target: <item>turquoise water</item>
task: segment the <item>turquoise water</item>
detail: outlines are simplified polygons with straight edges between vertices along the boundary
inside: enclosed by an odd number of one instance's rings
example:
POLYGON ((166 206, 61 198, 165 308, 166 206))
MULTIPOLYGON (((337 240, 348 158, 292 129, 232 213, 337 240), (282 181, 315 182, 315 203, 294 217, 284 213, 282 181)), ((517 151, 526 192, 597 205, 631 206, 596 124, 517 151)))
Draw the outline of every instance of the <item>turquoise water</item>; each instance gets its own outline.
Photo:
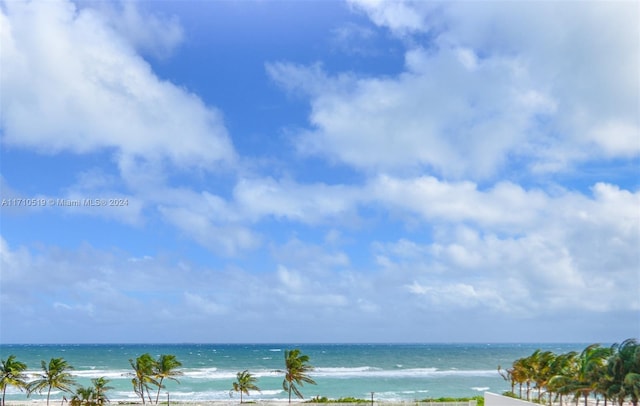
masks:
MULTIPOLYGON (((325 396, 329 398, 350 397, 370 399, 372 391, 376 400, 414 400, 447 396, 461 397, 481 395, 484 391, 503 392, 510 387, 497 372, 497 365, 509 366, 515 359, 529 355, 538 348, 560 353, 585 348, 584 344, 325 344, 282 345, 278 344, 221 344, 123 345, 102 344, 98 345, 0 345, 0 358, 5 359, 12 354, 28 365, 30 375, 39 371, 41 361, 60 356, 74 367, 73 374, 80 385, 89 385, 91 378, 106 377, 114 389, 107 393, 111 400, 135 400, 131 384, 131 368, 128 360, 147 352, 156 357, 162 354, 174 354, 183 365, 180 383, 169 382, 160 394, 165 400, 168 392, 171 400, 230 400, 229 392, 237 372, 247 369, 258 378, 257 385, 262 389, 262 393, 252 392, 248 400, 284 400, 288 396, 282 389, 283 374, 276 371, 284 367, 284 350, 297 348, 310 357, 310 364, 316 368, 310 375, 318 385, 305 385, 300 389, 306 398, 325 396)), ((7 392, 7 400, 26 400, 26 395, 10 387, 7 392)), ((52 398, 62 398, 62 393, 53 393, 52 398)))

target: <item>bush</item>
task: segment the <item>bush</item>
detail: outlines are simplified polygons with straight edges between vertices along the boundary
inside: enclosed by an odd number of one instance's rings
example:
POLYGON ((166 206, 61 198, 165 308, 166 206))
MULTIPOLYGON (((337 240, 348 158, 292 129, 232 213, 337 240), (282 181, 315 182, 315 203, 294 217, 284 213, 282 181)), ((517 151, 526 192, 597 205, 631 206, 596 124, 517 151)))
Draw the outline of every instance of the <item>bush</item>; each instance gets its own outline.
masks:
POLYGON ((307 403, 370 403, 370 400, 360 399, 355 398, 351 397, 347 397, 336 399, 329 399, 325 396, 321 397, 319 396, 315 396, 317 397, 313 398, 306 402, 307 403))
POLYGON ((469 397, 457 398, 449 397, 431 398, 427 398, 419 401, 422 402, 467 402, 473 400, 477 401, 477 406, 484 406, 484 396, 475 396, 473 397, 469 397))

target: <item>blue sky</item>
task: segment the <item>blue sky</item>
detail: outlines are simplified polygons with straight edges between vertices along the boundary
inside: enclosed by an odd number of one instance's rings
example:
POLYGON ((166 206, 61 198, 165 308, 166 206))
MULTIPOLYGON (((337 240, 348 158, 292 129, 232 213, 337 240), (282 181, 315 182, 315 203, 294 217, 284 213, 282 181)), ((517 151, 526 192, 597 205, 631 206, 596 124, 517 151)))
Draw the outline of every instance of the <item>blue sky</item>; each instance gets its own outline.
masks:
POLYGON ((510 2, 294 1, 30 2, 13 0, 0 3, 1 110, 0 343, 133 342, 616 342, 640 335, 640 164, 639 5, 634 2, 510 2), (118 206, 85 206, 85 200, 122 203, 118 206), (81 207, 64 207, 61 201, 80 201, 81 207))

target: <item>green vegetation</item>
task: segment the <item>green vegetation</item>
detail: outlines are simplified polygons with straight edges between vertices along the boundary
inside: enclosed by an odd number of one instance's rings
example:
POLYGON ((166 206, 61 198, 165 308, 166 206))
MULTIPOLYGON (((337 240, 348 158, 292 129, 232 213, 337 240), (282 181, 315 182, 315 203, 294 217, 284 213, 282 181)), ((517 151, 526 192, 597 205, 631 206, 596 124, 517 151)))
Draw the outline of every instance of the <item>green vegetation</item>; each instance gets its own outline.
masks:
POLYGON ((164 379, 172 380, 179 383, 176 377, 182 375, 181 371, 175 370, 183 365, 176 359, 175 355, 162 354, 154 364, 153 371, 154 378, 158 379, 158 385, 156 399, 156 406, 159 400, 160 390, 164 388, 163 383, 164 379))
POLYGON ((284 355, 285 359, 285 371, 279 371, 285 373, 285 377, 282 386, 285 391, 288 392, 289 399, 289 403, 291 403, 291 392, 295 393, 298 398, 303 398, 303 396, 296 385, 303 386, 303 383, 315 384, 317 383, 306 374, 314 369, 309 363, 309 356, 300 353, 300 349, 286 350, 284 355))
POLYGON ((145 394, 148 398, 151 404, 151 398, 149 392, 150 385, 156 386, 160 384, 153 378, 155 361, 150 354, 146 353, 136 358, 135 363, 131 358, 129 362, 134 371, 134 376, 132 379, 132 384, 134 392, 141 398, 143 406, 145 403, 145 394))
MULTIPOLYGON (((322 397, 318 396, 305 402, 306 403, 318 403, 337 404, 348 403, 367 404, 371 404, 371 399, 362 399, 350 397, 345 397, 337 399, 329 399, 326 397, 322 397)), ((451 397, 429 398, 423 399, 416 402, 419 403, 427 403, 431 402, 435 403, 450 402, 467 402, 475 400, 477 402, 477 406, 484 406, 484 396, 476 396, 472 397, 455 398, 451 397)))
POLYGON ((47 388, 47 406, 49 406, 50 395, 52 388, 55 388, 67 392, 72 393, 71 386, 75 384, 71 374, 66 371, 73 369, 63 358, 52 358, 48 364, 43 359, 41 362, 42 373, 38 378, 27 385, 28 396, 34 392, 40 393, 47 388))
POLYGON ((475 400, 477 405, 478 406, 484 406, 484 396, 476 396, 474 397, 466 397, 458 398, 448 397, 432 398, 428 398, 418 401, 421 402, 435 402, 433 403, 442 402, 467 402, 475 400))
POLYGON ((107 398, 106 393, 109 390, 113 388, 106 385, 110 382, 105 377, 99 377, 101 378, 92 379, 91 382, 93 383, 94 387, 93 386, 95 397, 95 402, 97 406, 104 406, 104 403, 108 403, 109 399, 107 398))
POLYGON ((371 400, 361 399, 350 397, 345 397, 337 399, 329 399, 323 396, 324 397, 317 396, 304 403, 371 403, 371 400))
POLYGON ((498 371, 511 385, 511 393, 515 394, 515 387, 518 386, 518 397, 523 398, 523 384, 525 388, 525 396, 526 400, 550 404, 558 399, 562 405, 564 397, 572 395, 575 401, 582 397, 586 406, 589 396, 604 400, 605 406, 609 400, 621 405, 627 400, 636 406, 640 398, 640 346, 635 339, 629 339, 619 344, 615 344, 610 347, 603 347, 599 344, 592 344, 579 353, 573 352, 558 355, 550 351, 536 350, 532 355, 514 361, 511 368, 504 370, 499 366, 498 371), (536 398, 532 399, 531 390, 536 390, 536 398))
POLYGON ((156 361, 149 353, 145 353, 134 360, 130 359, 129 362, 134 371, 134 376, 132 380, 132 385, 135 392, 141 399, 144 406, 147 398, 149 403, 152 403, 150 388, 153 386, 157 388, 155 404, 158 404, 160 391, 164 387, 163 380, 167 379, 179 382, 176 377, 183 373, 175 369, 183 365, 173 355, 161 355, 156 361))
POLYGON ((258 380, 247 370, 237 373, 236 377, 237 381, 233 383, 232 389, 230 392, 230 397, 234 391, 240 393, 240 403, 243 403, 243 393, 249 396, 249 391, 252 390, 257 391, 261 391, 254 383, 258 380))
POLYGON ((5 395, 7 387, 12 386, 19 388, 21 390, 26 387, 26 380, 27 378, 24 372, 27 368, 26 364, 16 360, 15 355, 10 355, 7 359, 1 361, 0 370, 0 388, 2 391, 2 401, 1 405, 5 406, 5 395))
MULTIPOLYGON (((498 372, 511 386, 511 391, 505 392, 504 396, 516 397, 542 404, 550 404, 559 400, 561 406, 565 405, 565 399, 571 396, 576 403, 581 399, 586 406, 590 396, 603 401, 605 406, 609 401, 621 406, 627 401, 637 406, 640 398, 640 346, 636 339, 629 339, 606 348, 598 344, 589 345, 583 351, 558 354, 548 351, 536 350, 529 356, 515 360, 509 368, 503 369, 498 365, 498 372)), ((41 361, 42 372, 27 384, 26 365, 11 355, 0 364, 0 389, 2 393, 2 406, 4 406, 6 389, 11 386, 27 390, 27 395, 45 392, 48 406, 52 389, 74 394, 69 403, 73 406, 102 406, 109 401, 106 395, 109 381, 102 377, 92 380, 93 387, 77 387, 74 392, 71 387, 76 385, 69 370, 74 369, 62 358, 52 358, 49 362, 41 361)), ((183 373, 177 369, 183 365, 172 355, 161 355, 157 360, 147 353, 129 361, 133 370, 132 381, 133 389, 144 405, 153 403, 151 389, 156 391, 155 404, 159 405, 159 394, 166 380, 178 381, 176 377, 183 373)), ((284 351, 285 370, 277 371, 285 374, 282 387, 288 394, 290 404, 292 392, 299 398, 304 398, 299 389, 304 383, 317 384, 308 374, 313 368, 309 363, 309 356, 300 353, 299 349, 284 351)), ((254 383, 258 380, 246 370, 238 373, 231 392, 240 392, 240 402, 244 403, 243 394, 249 395, 250 391, 261 391, 254 383)), ((418 401, 419 403, 438 402, 467 402, 475 399, 477 406, 484 406, 484 397, 478 396, 462 398, 429 398, 418 401)), ((335 400, 317 396, 306 403, 370 403, 371 400, 346 397, 335 400)))
POLYGON ((70 401, 71 406, 103 406, 109 401, 105 394, 108 389, 113 389, 107 385, 110 381, 102 377, 90 380, 94 386, 85 388, 80 386, 76 389, 76 393, 70 401))

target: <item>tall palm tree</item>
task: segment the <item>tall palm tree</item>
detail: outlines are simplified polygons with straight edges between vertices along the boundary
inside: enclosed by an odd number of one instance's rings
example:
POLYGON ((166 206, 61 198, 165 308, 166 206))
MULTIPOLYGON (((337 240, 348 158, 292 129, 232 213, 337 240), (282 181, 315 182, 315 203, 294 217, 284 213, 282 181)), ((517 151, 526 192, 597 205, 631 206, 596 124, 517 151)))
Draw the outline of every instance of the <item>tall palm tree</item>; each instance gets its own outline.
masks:
POLYGON ((21 390, 26 387, 26 376, 24 372, 27 368, 26 364, 16 360, 16 355, 10 355, 6 360, 2 360, 0 366, 0 388, 2 391, 2 406, 5 406, 5 398, 6 388, 9 386, 15 386, 21 390))
POLYGON ((632 372, 626 374, 623 383, 627 388, 627 392, 631 400, 631 403, 635 406, 637 406, 640 398, 640 373, 632 372))
POLYGON ((556 397, 560 396, 560 406, 563 406, 563 396, 570 394, 572 392, 572 388, 570 384, 570 377, 575 376, 576 364, 576 358, 577 354, 574 350, 570 352, 558 355, 553 362, 551 368, 551 376, 547 383, 547 387, 550 394, 548 403, 552 404, 551 393, 555 393, 556 397))
POLYGON ((149 403, 151 403, 151 398, 149 392, 149 385, 158 385, 158 382, 154 378, 154 371, 156 362, 150 354, 146 353, 136 358, 135 362, 131 359, 129 360, 130 364, 134 371, 134 376, 132 380, 132 384, 135 392, 141 399, 144 406, 145 404, 145 394, 149 399, 149 403))
POLYGON ((588 396, 595 391, 598 377, 605 373, 606 369, 606 361, 612 352, 610 348, 602 347, 598 344, 592 344, 583 350, 577 359, 577 365, 576 374, 571 383, 572 389, 577 396, 582 395, 584 398, 584 405, 587 406, 588 396))
POLYGON ((551 370, 552 364, 556 356, 553 352, 537 350, 530 356, 531 377, 535 384, 535 388, 538 390, 537 401, 541 401, 543 387, 545 390, 551 375, 551 370))
POLYGON ((313 371, 313 367, 307 363, 309 362, 309 355, 301 354, 299 349, 295 349, 290 351, 286 349, 284 354, 286 371, 279 371, 285 373, 285 377, 283 381, 283 389, 288 393, 289 399, 289 403, 291 403, 291 396, 292 392, 295 393, 298 398, 303 398, 303 396, 296 385, 303 386, 303 383, 316 384, 314 380, 307 375, 308 372, 313 371))
POLYGON ((243 393, 249 396, 249 391, 252 390, 257 391, 261 391, 254 383, 258 380, 247 370, 237 373, 237 378, 236 382, 233 382, 232 392, 234 391, 240 393, 240 403, 243 403, 243 393))
POLYGON ((527 372, 526 363, 524 358, 520 358, 513 362, 513 366, 511 374, 514 381, 518 384, 519 388, 519 398, 522 398, 522 386, 527 379, 527 372))
POLYGON ((629 339, 624 341, 619 345, 614 345, 614 350, 607 363, 607 373, 611 378, 611 382, 607 389, 607 394, 610 398, 616 400, 620 406, 628 397, 634 405, 637 405, 640 395, 640 346, 636 339, 629 339))
POLYGON ((535 353, 532 356, 521 358, 517 360, 517 366, 519 377, 522 382, 526 384, 526 400, 528 401, 530 400, 531 384, 533 381, 533 370, 534 372, 533 363, 533 356, 535 353))
POLYGON ((93 389, 95 394, 95 403, 99 406, 103 406, 106 402, 110 402, 106 395, 106 391, 114 388, 107 385, 110 381, 103 377, 99 377, 101 378, 96 378, 91 380, 93 385, 93 389))
POLYGON ((177 382, 179 382, 176 376, 182 375, 182 371, 178 371, 175 369, 183 366, 181 362, 177 360, 175 355, 163 354, 158 359, 155 363, 154 368, 154 376, 158 381, 158 387, 156 399, 156 404, 158 404, 160 391, 163 387, 163 383, 164 379, 168 379, 177 382))
POLYGON ((42 373, 39 378, 31 382, 27 385, 28 395, 34 392, 42 393, 43 389, 47 389, 47 406, 49 405, 50 396, 52 388, 56 388, 65 392, 72 392, 71 386, 76 384, 75 383, 70 373, 66 371, 73 369, 63 358, 51 358, 48 364, 43 360, 41 362, 42 373))

